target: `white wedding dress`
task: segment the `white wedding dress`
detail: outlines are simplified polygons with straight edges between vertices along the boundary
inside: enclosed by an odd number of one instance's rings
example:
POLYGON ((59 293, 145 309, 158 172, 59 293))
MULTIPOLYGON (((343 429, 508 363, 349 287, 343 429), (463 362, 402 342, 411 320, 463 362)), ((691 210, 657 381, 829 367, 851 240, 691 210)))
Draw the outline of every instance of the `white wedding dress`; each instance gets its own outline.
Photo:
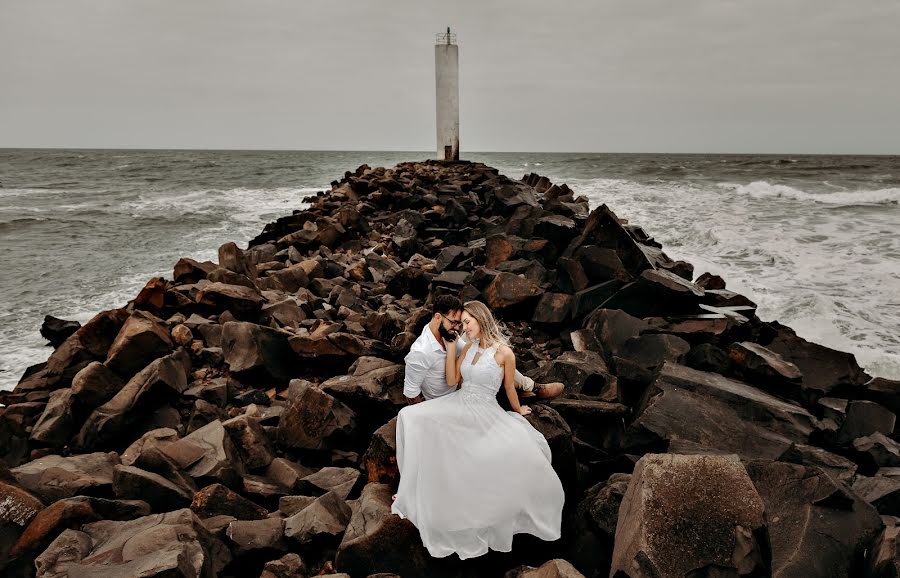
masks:
POLYGON ((461 364, 463 384, 460 390, 442 397, 403 408, 399 413, 396 432, 397 460, 401 477, 392 512, 412 521, 418 529, 424 544, 433 557, 445 557, 455 552, 462 559, 480 556, 490 550, 510 552, 514 533, 528 533, 545 540, 560 539, 564 493, 560 480, 551 466, 551 453, 545 438, 517 413, 504 411, 497 402, 496 395, 502 383, 502 369, 495 360, 495 349, 479 350, 473 343, 461 364))

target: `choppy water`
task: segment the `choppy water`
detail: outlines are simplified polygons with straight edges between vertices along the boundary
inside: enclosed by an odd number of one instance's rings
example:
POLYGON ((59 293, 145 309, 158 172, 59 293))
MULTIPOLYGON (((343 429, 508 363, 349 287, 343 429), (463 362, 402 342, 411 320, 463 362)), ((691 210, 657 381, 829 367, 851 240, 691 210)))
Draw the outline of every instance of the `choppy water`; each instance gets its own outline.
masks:
MULTIPOLYGON (((669 256, 694 262, 696 275, 708 270, 724 276, 730 288, 745 293, 759 304, 759 316, 792 325, 805 338, 854 353, 871 374, 900 379, 900 157, 484 153, 465 156, 488 163, 515 179, 532 170, 569 185, 596 205, 603 202, 662 242, 669 256)), ((179 256, 214 260, 219 244, 232 240, 243 246, 269 221, 302 207, 301 199, 361 164, 390 166, 400 161, 426 159, 429 153, 164 151, 0 150, 0 349, 0 388, 11 388, 27 366, 44 360, 50 352, 37 332, 45 313, 84 322, 100 310, 125 304, 153 274, 168 276, 179 256)))

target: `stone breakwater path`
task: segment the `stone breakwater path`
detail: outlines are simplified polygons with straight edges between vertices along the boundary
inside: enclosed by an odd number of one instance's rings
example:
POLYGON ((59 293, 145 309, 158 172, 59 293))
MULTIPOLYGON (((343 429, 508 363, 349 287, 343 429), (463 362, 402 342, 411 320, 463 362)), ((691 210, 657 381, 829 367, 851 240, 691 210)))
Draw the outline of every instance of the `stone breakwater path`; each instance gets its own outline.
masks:
POLYGON ((13 391, 0 396, 0 574, 59 578, 67 575, 301 578, 306 576, 507 577, 897 576, 900 503, 900 445, 895 441, 900 382, 866 376, 852 356, 806 341, 781 323, 760 321, 750 298, 727 290, 724 280, 667 257, 659 243, 603 205, 591 210, 584 196, 533 173, 515 181, 480 163, 421 162, 374 169, 364 165, 309 201, 309 207, 269 224, 244 250, 231 242, 219 248, 218 263, 179 259, 169 279, 153 278, 126 307, 99 313, 84 325, 48 318, 41 330, 55 348, 46 362, 29 368, 13 391), (562 397, 533 405, 528 419, 548 440, 567 498, 562 539, 548 544, 522 534, 511 551, 465 561, 430 558, 411 523, 390 514, 390 500, 399 478, 394 455, 396 413, 404 406, 402 359, 428 318, 430 300, 443 292, 486 302, 511 331, 519 369, 541 382, 562 381, 567 387, 562 397))

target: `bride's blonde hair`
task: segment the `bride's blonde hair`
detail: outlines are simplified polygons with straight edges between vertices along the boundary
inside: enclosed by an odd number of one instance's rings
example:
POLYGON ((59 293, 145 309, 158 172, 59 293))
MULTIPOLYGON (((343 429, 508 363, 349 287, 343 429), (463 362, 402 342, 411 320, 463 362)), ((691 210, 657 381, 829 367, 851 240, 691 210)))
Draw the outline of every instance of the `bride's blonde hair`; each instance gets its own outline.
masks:
POLYGON ((483 303, 479 301, 469 301, 464 304, 464 310, 478 322, 481 328, 480 345, 485 348, 496 344, 501 345, 510 346, 510 337, 504 326, 497 321, 488 307, 483 303))

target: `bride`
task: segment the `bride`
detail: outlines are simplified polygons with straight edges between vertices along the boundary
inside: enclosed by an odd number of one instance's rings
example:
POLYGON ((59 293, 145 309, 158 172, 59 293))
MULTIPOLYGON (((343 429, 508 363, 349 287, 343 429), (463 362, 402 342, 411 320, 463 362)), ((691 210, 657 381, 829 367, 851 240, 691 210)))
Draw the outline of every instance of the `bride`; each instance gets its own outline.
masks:
POLYGON ((515 358, 506 336, 488 308, 482 302, 470 301, 465 304, 462 322, 467 344, 458 356, 455 341, 447 342, 446 377, 449 385, 463 384, 460 390, 436 399, 403 408, 399 413, 396 432, 397 460, 401 477, 392 512, 413 522, 419 530, 423 542, 432 556, 443 557, 455 553, 462 559, 484 555, 489 549, 510 552, 514 533, 528 533, 545 540, 560 539, 564 493, 560 480, 551 466, 551 453, 545 438, 523 418, 531 409, 520 405, 514 388, 515 358), (496 395, 502 385, 514 411, 506 413, 497 402, 496 395))

